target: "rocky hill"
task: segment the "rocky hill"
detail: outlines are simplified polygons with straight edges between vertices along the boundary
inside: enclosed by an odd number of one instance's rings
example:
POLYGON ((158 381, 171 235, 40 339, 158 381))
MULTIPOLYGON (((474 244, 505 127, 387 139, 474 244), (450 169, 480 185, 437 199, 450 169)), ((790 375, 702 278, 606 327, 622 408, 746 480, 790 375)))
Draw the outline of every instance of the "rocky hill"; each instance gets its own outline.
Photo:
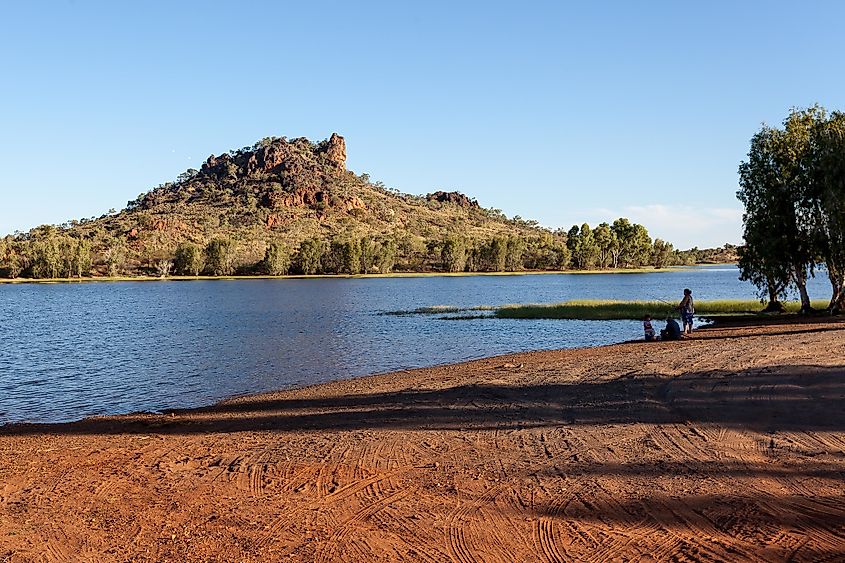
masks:
MULTIPOLYGON (((193 245, 202 250, 215 241, 225 241, 226 267, 215 268, 207 256, 198 258, 192 269, 209 273, 260 273, 267 269, 268 251, 272 245, 282 256, 281 265, 304 273, 400 270, 495 270, 511 239, 512 252, 534 249, 541 255, 529 260, 510 260, 512 269, 566 267, 565 235, 541 229, 534 222, 507 218, 498 210, 485 208, 461 193, 439 191, 422 197, 403 194, 346 169, 346 144, 344 138, 335 134, 318 144, 303 138, 268 137, 249 147, 208 158, 199 170, 187 170, 175 182, 164 184, 141 195, 122 211, 96 218, 72 221, 62 228, 40 227, 15 241, 7 238, 0 252, 0 261, 5 257, 6 274, 26 275, 40 256, 35 247, 54 239, 57 254, 73 253, 73 245, 87 245, 93 274, 188 272, 178 253, 180 248, 193 245), (297 261, 303 241, 317 248, 319 260, 305 267, 297 261), (356 255, 379 254, 358 269, 356 255), (482 248, 495 243, 504 250, 493 249, 496 256, 482 256, 482 248)), ((61 265, 36 270, 35 277, 55 277, 80 271, 67 257, 61 265)))
POLYGON ((163 184, 128 203, 125 209, 96 218, 71 221, 61 226, 40 226, 26 233, 0 238, 0 277, 48 278, 115 275, 181 275, 382 273, 392 271, 444 271, 455 272, 586 269, 617 267, 664 266, 735 258, 735 247, 678 252, 666 241, 651 239, 646 228, 622 218, 590 228, 587 224, 553 232, 521 217, 507 218, 500 210, 483 208, 476 200, 458 192, 436 191, 421 197, 404 194, 346 169, 346 142, 337 133, 317 144, 305 138, 267 137, 252 146, 208 158, 199 170, 189 169, 174 182, 163 184))

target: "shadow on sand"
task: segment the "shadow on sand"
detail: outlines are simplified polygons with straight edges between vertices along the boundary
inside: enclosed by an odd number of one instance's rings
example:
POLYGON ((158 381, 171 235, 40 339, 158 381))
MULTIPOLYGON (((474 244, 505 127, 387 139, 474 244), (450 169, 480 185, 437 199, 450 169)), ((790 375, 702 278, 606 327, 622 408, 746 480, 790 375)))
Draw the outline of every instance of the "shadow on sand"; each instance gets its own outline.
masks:
POLYGON ((133 433, 187 434, 250 431, 327 431, 364 429, 397 430, 473 430, 637 423, 665 424, 682 423, 707 423, 762 432, 828 430, 845 431, 845 374, 842 369, 809 365, 766 367, 738 374, 721 371, 696 372, 673 378, 644 374, 595 383, 520 385, 467 385, 441 389, 326 397, 313 399, 250 397, 198 409, 173 411, 160 415, 130 415, 107 418, 93 418, 66 424, 19 424, 0 427, 0 436, 35 434, 110 434, 133 433))

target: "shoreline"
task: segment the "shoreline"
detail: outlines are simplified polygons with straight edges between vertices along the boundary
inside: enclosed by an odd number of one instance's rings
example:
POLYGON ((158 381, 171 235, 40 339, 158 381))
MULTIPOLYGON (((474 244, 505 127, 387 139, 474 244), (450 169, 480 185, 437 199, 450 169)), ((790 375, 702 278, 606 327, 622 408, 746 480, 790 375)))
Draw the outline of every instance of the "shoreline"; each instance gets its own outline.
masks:
MULTIPOLYGON (((0 424, 0 436, 7 430, 15 431, 15 427, 36 427, 46 429, 56 426, 78 425, 87 421, 101 421, 179 415, 189 415, 196 412, 212 410, 228 403, 287 393, 303 392, 353 381, 361 381, 363 385, 367 380, 386 378, 431 370, 455 370, 468 367, 479 362, 487 363, 501 361, 508 363, 518 363, 518 359, 523 356, 598 350, 605 348, 615 348, 620 346, 641 344, 670 346, 674 343, 695 340, 695 338, 684 338, 680 341, 655 341, 648 343, 641 339, 624 340, 617 342, 570 348, 558 348, 523 351, 481 357, 476 359, 367 374, 264 391, 242 393, 222 398, 212 403, 190 407, 170 407, 155 411, 135 411, 124 413, 85 416, 79 419, 53 422, 43 421, 14 421, 0 424)), ((695 329, 694 335, 717 329, 735 329, 773 325, 789 325, 818 323, 820 318, 784 317, 773 317, 764 319, 757 317, 731 316, 729 317, 702 317, 706 322, 695 329)), ((839 318, 845 325, 845 317, 831 317, 826 320, 836 322, 839 318)), ((604 322, 600 319, 596 322, 604 322)))
POLYGON ((264 560, 584 560, 703 559, 757 561, 845 558, 845 462, 844 359, 829 351, 841 348, 845 319, 810 319, 795 322, 701 328, 688 341, 647 343, 639 341, 575 349, 510 354, 461 363, 381 374, 229 399, 204 408, 93 418, 72 424, 0 426, 0 560, 89 559, 153 561, 264 560))
POLYGON ((735 266, 734 262, 724 264, 700 264, 689 266, 672 266, 664 268, 624 268, 597 270, 567 270, 555 271, 543 270, 531 271, 527 270, 510 272, 394 272, 383 274, 374 273, 368 274, 336 274, 290 275, 275 276, 267 275, 200 276, 132 276, 65 278, 0 278, 0 284, 68 284, 102 282, 137 282, 198 281, 269 280, 282 280, 293 279, 297 280, 318 279, 379 279, 402 278, 435 277, 508 276, 543 275, 582 275, 605 274, 640 274, 676 272, 694 268, 726 266, 735 266))
MULTIPOLYGON (((479 362, 491 362, 512 360, 525 355, 592 350, 642 342, 640 340, 626 340, 617 342, 572 348, 558 348, 543 350, 533 350, 493 355, 475 359, 416 367, 400 370, 386 371, 293 386, 265 391, 241 393, 226 397, 212 403, 191 407, 170 407, 155 411, 135 411, 124 413, 86 416, 82 418, 66 421, 23 421, 0 423, 0 437, 6 429, 14 432, 17 427, 37 427, 45 430, 53 427, 77 425, 89 421, 100 421, 169 416, 174 415, 187 415, 224 406, 228 403, 257 399, 263 397, 286 393, 306 392, 312 390, 319 391, 319 387, 330 386, 353 381, 365 381, 371 379, 390 378, 394 376, 405 376, 422 371, 446 369, 460 369, 479 362)), ((702 325, 701 329, 715 325, 712 322, 706 325, 702 325)))
MULTIPOLYGON (((366 380, 372 378, 390 377, 394 375, 434 369, 457 369, 478 362, 494 362, 498 360, 513 359, 524 354, 539 354, 585 350, 593 350, 643 342, 640 338, 590 346, 581 346, 573 348, 557 348, 525 351, 501 354, 457 362, 451 362, 391 371, 372 373, 350 377, 263 391, 242 393, 225 397, 212 403, 191 407, 169 407, 154 411, 138 411, 101 415, 92 415, 77 419, 65 421, 16 421, 0 423, 0 437, 5 429, 15 429, 12 427, 39 427, 48 428, 54 426, 74 425, 90 420, 101 420, 120 419, 128 417, 163 416, 174 414, 190 414, 191 412, 212 409, 228 402, 281 393, 296 392, 349 381, 366 380)), ((696 331, 715 327, 722 321, 710 319, 706 324, 702 324, 696 331)), ((727 326, 749 324, 740 317, 736 319, 725 319, 727 326)))

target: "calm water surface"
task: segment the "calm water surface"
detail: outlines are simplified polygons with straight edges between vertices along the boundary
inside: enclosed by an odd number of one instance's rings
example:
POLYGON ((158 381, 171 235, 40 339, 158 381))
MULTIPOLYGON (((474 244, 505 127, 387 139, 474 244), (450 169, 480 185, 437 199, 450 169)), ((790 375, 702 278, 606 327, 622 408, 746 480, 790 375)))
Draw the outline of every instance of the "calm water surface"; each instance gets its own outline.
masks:
MULTIPOLYGON (((429 315, 394 316, 383 313, 438 305, 469 306, 554 302, 572 299, 660 299, 679 301, 683 287, 691 287, 697 299, 754 298, 753 287, 739 281, 734 267, 709 267, 648 274, 550 275, 356 279, 263 280, 0 285, 0 422, 74 420, 85 416, 203 405, 232 396, 393 370, 441 364, 518 351, 575 347, 610 343, 641 337, 641 323, 631 321, 477 320, 445 320, 429 315)), ((814 282, 813 297, 825 297, 827 289, 820 279, 814 282)))

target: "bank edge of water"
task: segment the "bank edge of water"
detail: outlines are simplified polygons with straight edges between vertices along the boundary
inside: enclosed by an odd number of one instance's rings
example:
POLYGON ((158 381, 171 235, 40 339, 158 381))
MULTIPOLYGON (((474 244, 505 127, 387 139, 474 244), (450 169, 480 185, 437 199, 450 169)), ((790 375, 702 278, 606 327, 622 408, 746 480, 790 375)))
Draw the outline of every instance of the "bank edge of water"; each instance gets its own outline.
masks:
POLYGON ((674 266, 666 268, 645 268, 590 270, 562 270, 558 271, 540 270, 527 270, 512 272, 393 272, 385 274, 339 274, 293 275, 274 276, 270 275, 203 276, 113 276, 70 278, 0 278, 0 284, 63 284, 102 282, 155 282, 178 281, 198 281, 265 280, 306 279, 362 279, 436 277, 508 276, 543 275, 582 275, 605 274, 640 274, 682 272, 697 268, 705 268, 719 266, 736 266, 732 263, 724 264, 703 264, 691 266, 674 266))

